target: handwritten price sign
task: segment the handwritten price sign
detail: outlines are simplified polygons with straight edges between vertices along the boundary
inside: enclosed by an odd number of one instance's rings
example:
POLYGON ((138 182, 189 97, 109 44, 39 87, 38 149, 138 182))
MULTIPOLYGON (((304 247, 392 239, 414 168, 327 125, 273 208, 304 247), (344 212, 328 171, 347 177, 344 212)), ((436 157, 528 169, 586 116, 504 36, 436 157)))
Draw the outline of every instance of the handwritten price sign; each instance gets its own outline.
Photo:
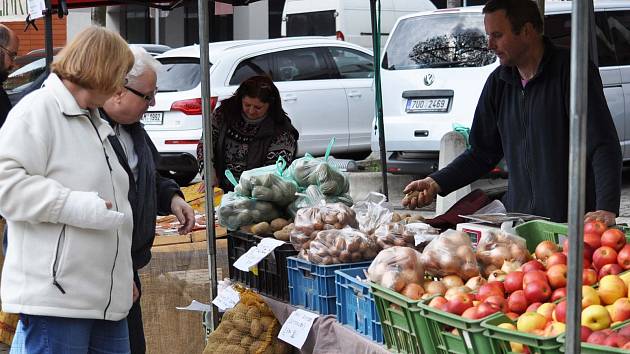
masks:
POLYGON ((299 309, 293 311, 283 325, 279 333, 278 338, 290 344, 299 349, 301 349, 304 344, 315 319, 319 316, 318 315, 310 312, 299 309))

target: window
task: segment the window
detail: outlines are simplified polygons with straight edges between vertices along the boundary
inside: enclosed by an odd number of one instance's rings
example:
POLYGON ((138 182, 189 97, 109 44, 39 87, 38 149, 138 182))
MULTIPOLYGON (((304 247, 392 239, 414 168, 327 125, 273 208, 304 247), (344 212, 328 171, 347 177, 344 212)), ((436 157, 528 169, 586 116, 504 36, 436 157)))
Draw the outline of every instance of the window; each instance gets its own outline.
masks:
POLYGON ((270 68, 270 55, 262 55, 246 59, 239 64, 236 69, 228 85, 240 85, 244 81, 253 76, 260 75, 271 75, 270 68))
POLYGON ((494 63, 496 59, 495 55, 488 49, 482 14, 458 13, 411 17, 401 21, 390 37, 382 64, 383 68, 390 70, 408 70, 422 68, 477 67, 488 65, 494 63))
MULTIPOLYGON (((595 15, 598 56, 599 66, 601 67, 618 65, 615 53, 615 48, 606 24, 606 15, 598 11, 595 15)), ((569 49, 571 42, 571 14, 560 14, 558 15, 549 15, 545 17, 545 33, 555 45, 569 49)))
POLYGON ((342 79, 372 78, 374 75, 373 61, 372 57, 364 53, 351 49, 336 47, 330 47, 329 50, 342 79))
POLYGON ((191 90, 200 84, 201 76, 200 60, 193 58, 165 58, 160 60, 163 66, 158 73, 158 77, 157 82, 158 92, 175 92, 191 90))
POLYGON ((630 11, 610 11, 607 18, 613 42, 617 53, 618 65, 630 65, 630 11))
POLYGON ((323 56, 318 48, 307 48, 303 49, 288 50, 275 53, 277 69, 273 76, 273 81, 292 81, 307 80, 330 79, 333 77, 330 69, 329 69, 323 56))
POLYGON ((336 33, 336 24, 335 13, 334 9, 329 11, 324 11, 293 14, 287 15, 286 34, 288 37, 297 36, 334 36, 336 33))

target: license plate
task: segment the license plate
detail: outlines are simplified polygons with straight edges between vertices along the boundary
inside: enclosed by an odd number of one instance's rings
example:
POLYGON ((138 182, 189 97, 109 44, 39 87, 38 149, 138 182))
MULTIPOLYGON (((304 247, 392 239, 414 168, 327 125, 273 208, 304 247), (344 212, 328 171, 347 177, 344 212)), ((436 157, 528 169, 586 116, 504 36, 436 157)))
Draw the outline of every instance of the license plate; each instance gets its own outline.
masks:
POLYGON ((446 97, 440 98, 411 98, 407 100, 406 112, 446 112, 448 109, 450 98, 446 97))
POLYGON ((146 125, 162 125, 163 123, 163 112, 146 112, 148 113, 144 113, 141 122, 146 125))

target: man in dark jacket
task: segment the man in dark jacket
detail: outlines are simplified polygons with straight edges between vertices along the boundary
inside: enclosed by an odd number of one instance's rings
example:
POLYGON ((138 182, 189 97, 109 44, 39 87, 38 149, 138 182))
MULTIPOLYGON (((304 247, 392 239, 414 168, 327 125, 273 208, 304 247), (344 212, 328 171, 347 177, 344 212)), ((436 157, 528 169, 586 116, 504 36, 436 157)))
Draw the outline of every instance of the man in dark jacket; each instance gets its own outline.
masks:
MULTIPOLYGON (((490 0, 483 9, 485 29, 488 36, 488 46, 498 57, 501 65, 489 77, 481 94, 475 113, 470 135, 471 147, 447 166, 426 178, 412 182, 405 188, 404 193, 421 192, 409 202, 410 206, 425 205, 431 202, 437 194, 445 195, 487 174, 504 156, 509 170, 508 190, 503 200, 507 210, 544 216, 559 222, 566 222, 568 210, 570 83, 570 52, 556 47, 542 35, 543 22, 535 2, 528 0, 490 0)), ((588 105, 586 193, 586 221, 599 220, 613 225, 619 210, 621 183, 621 151, 615 127, 604 96, 602 82, 597 68, 591 62, 588 71, 588 105)))
POLYGON ((14 60, 17 55, 17 51, 19 46, 19 39, 13 31, 4 25, 0 25, 0 127, 2 126, 12 106, 7 94, 2 86, 8 77, 9 73, 15 65, 14 60))
POLYGON ((109 99, 101 110, 101 115, 111 123, 116 135, 109 138, 120 162, 129 175, 130 188, 128 197, 132 207, 134 224, 132 246, 132 256, 134 271, 134 302, 127 318, 129 330, 129 336, 132 354, 145 353, 146 349, 140 304, 141 286, 137 271, 148 263, 151 257, 151 248, 155 234, 155 223, 157 214, 167 215, 173 213, 183 226, 178 231, 183 234, 190 232, 195 224, 194 211, 184 200, 177 184, 173 180, 159 176, 156 169, 158 154, 148 135, 139 121, 148 107, 155 104, 156 80, 156 71, 160 64, 141 47, 130 46, 135 58, 134 66, 127 76, 127 82, 124 88, 109 99))

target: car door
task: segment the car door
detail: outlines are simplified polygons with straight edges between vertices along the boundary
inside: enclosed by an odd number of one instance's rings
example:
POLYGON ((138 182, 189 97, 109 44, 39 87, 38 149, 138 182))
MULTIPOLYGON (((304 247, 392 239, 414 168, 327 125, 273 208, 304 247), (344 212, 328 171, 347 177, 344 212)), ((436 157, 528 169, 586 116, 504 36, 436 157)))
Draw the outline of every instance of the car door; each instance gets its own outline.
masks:
POLYGON ((630 10, 624 10, 622 11, 608 11, 606 19, 615 48, 617 61, 620 74, 620 83, 622 88, 623 98, 625 105, 625 135, 619 135, 622 142, 624 160, 630 159, 630 10))
POLYGON ((323 155, 331 138, 335 136, 336 142, 333 148, 333 153, 342 153, 347 151, 348 145, 348 105, 344 89, 339 82, 333 75, 333 68, 328 64, 323 47, 309 47, 305 48, 278 51, 273 54, 274 62, 273 79, 280 92, 283 108, 287 113, 300 134, 298 146, 298 154, 309 153, 315 155, 323 155))
MULTIPOLYGON (((626 134, 629 128, 627 121, 627 109, 630 102, 624 100, 624 90, 622 83, 621 71, 617 65, 617 61, 615 53, 615 47, 607 23, 607 13, 596 11, 595 17, 596 27, 596 34, 599 70, 603 85, 605 97, 615 125, 624 157, 630 152, 627 147, 628 141, 626 134)), ((571 40, 571 19, 570 14, 554 14, 546 17, 545 22, 545 32, 557 46, 569 48, 571 40)))
POLYGON ((349 151, 369 150, 371 135, 372 121, 374 117, 375 107, 375 97, 373 81, 374 70, 373 69, 373 59, 371 55, 354 49, 342 47, 328 47, 328 51, 336 68, 341 85, 344 89, 348 105, 348 124, 349 138, 348 147, 349 151))

